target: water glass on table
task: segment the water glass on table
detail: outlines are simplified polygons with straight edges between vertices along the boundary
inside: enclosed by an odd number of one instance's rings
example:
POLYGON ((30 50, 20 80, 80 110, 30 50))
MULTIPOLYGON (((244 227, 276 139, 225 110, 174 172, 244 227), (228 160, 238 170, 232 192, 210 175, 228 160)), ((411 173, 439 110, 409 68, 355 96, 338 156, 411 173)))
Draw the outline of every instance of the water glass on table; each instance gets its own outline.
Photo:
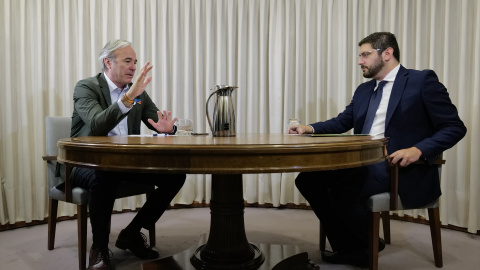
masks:
POLYGON ((292 126, 298 126, 300 124, 300 120, 296 118, 290 118, 288 122, 289 127, 292 126))
POLYGON ((300 123, 300 120, 297 118, 290 118, 288 121, 287 132, 288 134, 288 130, 292 127, 298 127, 300 123))
POLYGON ((193 129, 193 121, 189 119, 179 119, 176 123, 177 128, 176 135, 183 136, 187 136, 192 135, 193 129))

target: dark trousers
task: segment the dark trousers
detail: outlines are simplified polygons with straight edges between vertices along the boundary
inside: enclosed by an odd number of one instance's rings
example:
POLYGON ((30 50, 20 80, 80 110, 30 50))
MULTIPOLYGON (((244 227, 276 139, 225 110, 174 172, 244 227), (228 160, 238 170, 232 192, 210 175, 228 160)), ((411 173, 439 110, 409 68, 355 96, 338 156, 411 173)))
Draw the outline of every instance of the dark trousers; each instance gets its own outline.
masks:
POLYGON ((120 172, 104 171, 77 167, 72 173, 72 178, 74 186, 81 187, 90 191, 89 207, 90 221, 92 229, 93 243, 99 247, 107 247, 109 242, 110 220, 117 191, 119 184, 123 181, 130 181, 136 184, 143 185, 154 185, 157 187, 147 199, 145 203, 133 219, 129 226, 133 224, 139 231, 142 227, 148 229, 152 228, 164 212, 172 200, 184 184, 186 175, 182 174, 170 174, 166 175, 149 173, 140 173, 120 172))
POLYGON ((333 251, 348 252, 352 252, 362 250, 368 248, 367 235, 368 230, 367 209, 365 205, 366 200, 372 195, 384 192, 389 190, 389 179, 386 161, 372 165, 363 167, 328 171, 308 172, 300 173, 296 178, 295 183, 300 192, 310 204, 315 214, 317 215, 326 234, 333 251))

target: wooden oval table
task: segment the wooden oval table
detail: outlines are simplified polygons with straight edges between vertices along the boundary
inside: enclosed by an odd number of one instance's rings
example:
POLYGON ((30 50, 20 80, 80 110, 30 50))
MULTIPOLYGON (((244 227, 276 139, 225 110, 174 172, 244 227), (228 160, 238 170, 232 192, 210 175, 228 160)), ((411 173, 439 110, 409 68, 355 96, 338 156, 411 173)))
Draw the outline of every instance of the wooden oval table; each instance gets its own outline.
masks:
MULTIPOLYGON (((385 159, 384 150, 387 139, 367 136, 314 136, 279 134, 238 134, 234 137, 188 136, 126 136, 66 138, 58 142, 59 152, 57 160, 69 166, 79 166, 106 170, 169 173, 202 174, 212 174, 211 221, 209 237, 205 244, 196 248, 190 258, 190 263, 172 262, 172 258, 166 259, 163 268, 161 259, 153 269, 209 269, 213 270, 226 269, 264 269, 265 254, 255 245, 248 242, 245 232, 242 174, 315 171, 348 168, 367 165, 379 162, 385 159)), ((66 183, 66 190, 70 190, 71 183, 66 183)))

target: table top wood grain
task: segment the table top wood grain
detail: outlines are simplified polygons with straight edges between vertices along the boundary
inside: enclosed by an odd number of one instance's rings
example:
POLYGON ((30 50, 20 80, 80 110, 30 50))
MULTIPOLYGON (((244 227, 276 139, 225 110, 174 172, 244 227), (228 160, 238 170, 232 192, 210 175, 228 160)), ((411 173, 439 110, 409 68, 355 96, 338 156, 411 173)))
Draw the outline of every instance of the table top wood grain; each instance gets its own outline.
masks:
POLYGON ((302 135, 276 134, 238 134, 234 137, 188 136, 95 136, 62 139, 58 143, 59 151, 58 160, 69 165, 120 171, 143 171, 163 173, 211 174, 275 173, 282 172, 295 172, 337 169, 362 166, 379 162, 385 159, 384 147, 388 141, 384 138, 374 138, 370 136, 348 136, 314 137, 302 135))

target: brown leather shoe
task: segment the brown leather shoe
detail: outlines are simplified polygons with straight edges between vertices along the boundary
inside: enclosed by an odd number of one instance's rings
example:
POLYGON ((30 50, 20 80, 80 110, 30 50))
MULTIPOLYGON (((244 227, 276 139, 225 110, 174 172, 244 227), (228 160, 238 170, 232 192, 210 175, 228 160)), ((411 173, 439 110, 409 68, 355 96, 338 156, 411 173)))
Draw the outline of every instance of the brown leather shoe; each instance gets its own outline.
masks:
POLYGON ((112 253, 107 247, 106 249, 94 248, 92 247, 90 250, 89 259, 89 263, 88 270, 112 270, 115 268, 111 265, 110 258, 112 257, 112 253))
POLYGON ((124 229, 120 233, 116 242, 115 246, 122 250, 128 249, 136 256, 142 259, 154 259, 159 257, 159 253, 155 250, 148 246, 147 242, 146 237, 143 233, 139 232, 130 232, 124 229))

